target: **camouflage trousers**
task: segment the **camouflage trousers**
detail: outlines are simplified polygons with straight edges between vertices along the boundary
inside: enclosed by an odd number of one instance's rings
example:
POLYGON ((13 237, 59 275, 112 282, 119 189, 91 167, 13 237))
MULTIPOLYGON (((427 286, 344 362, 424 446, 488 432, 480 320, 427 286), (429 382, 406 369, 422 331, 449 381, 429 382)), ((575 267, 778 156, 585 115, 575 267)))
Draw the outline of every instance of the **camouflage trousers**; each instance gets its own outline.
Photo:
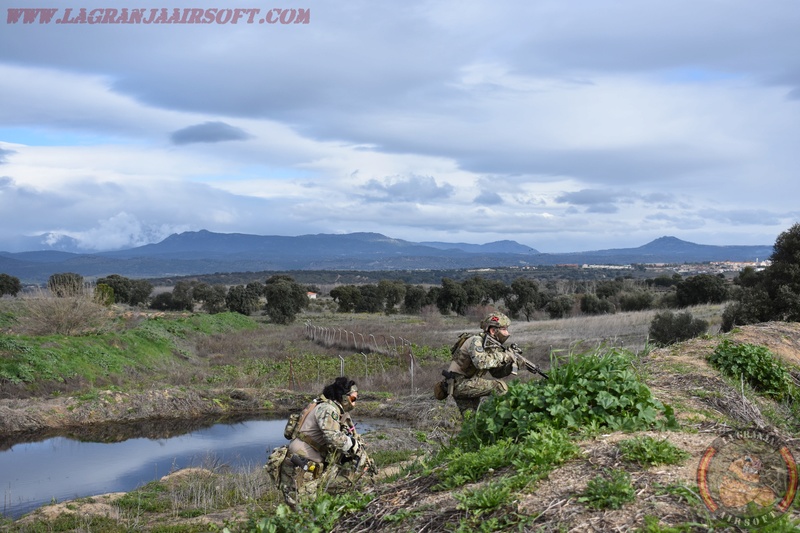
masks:
POLYGON ((356 472, 350 464, 329 466, 323 470, 323 465, 318 465, 314 472, 295 466, 291 461, 289 456, 282 462, 280 470, 279 487, 287 504, 293 509, 315 500, 318 494, 323 491, 333 494, 342 493, 353 488, 356 480, 356 472), (329 470, 332 467, 334 471, 329 470))
POLYGON ((452 396, 462 415, 469 410, 473 411, 477 410, 481 399, 492 394, 502 395, 508 393, 508 387, 506 383, 500 380, 477 377, 456 380, 453 389, 452 396))

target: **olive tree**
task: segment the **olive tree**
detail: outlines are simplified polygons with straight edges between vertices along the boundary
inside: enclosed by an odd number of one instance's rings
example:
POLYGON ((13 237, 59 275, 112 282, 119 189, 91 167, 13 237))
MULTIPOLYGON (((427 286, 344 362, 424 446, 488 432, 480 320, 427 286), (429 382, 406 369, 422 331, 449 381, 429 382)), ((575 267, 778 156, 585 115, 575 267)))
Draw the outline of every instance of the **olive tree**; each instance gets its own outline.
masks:
POLYGON ((708 274, 700 274, 688 278, 676 285, 676 294, 677 302, 680 307, 712 303, 723 303, 728 297, 728 289, 724 278, 719 276, 708 274))
POLYGON ((306 288, 298 284, 290 276, 276 275, 269 278, 264 286, 264 293, 266 300, 265 311, 272 321, 278 324, 288 324, 294 321, 299 313, 309 305, 309 301, 306 288))
POLYGON ((800 321, 800 223, 796 223, 786 231, 780 234, 776 240, 770 259, 772 263, 761 272, 743 271, 737 280, 740 289, 737 295, 737 301, 728 306, 723 313, 722 331, 730 331, 734 326, 775 320, 786 321, 800 321))
POLYGON ((22 289, 22 285, 20 279, 16 277, 3 273, 0 273, 0 298, 4 295, 16 296, 22 289))

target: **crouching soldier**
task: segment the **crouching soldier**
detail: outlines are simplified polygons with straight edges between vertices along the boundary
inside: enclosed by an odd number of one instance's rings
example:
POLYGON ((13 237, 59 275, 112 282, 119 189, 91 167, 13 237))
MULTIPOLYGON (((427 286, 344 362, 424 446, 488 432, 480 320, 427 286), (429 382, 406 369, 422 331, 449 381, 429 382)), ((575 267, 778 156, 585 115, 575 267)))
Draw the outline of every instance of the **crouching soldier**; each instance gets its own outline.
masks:
POLYGON ((467 411, 475 411, 483 398, 493 394, 503 395, 508 392, 507 384, 499 379, 516 373, 516 359, 512 349, 504 346, 510 335, 508 329, 511 320, 503 313, 491 313, 481 321, 481 333, 464 338, 453 347, 451 364, 447 372, 449 389, 462 415, 467 411))
POLYGON ((374 463, 368 457, 350 416, 359 395, 355 382, 345 377, 340 377, 323 389, 322 395, 309 405, 300 416, 294 435, 289 445, 287 454, 280 468, 280 488, 288 505, 294 508, 302 501, 313 500, 320 491, 338 492, 352 488, 365 472, 375 473, 374 463))

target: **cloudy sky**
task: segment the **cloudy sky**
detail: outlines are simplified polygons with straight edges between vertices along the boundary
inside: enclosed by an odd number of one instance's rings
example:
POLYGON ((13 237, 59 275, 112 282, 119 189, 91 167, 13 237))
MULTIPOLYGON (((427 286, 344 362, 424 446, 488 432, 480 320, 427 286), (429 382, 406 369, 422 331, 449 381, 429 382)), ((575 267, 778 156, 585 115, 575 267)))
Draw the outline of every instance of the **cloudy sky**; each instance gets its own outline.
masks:
POLYGON ((508 238, 546 252, 579 251, 641 245, 666 234, 701 244, 767 244, 800 219, 800 11, 796 0, 429 0, 225 0, 193 2, 174 0, 0 0, 0 250, 13 251, 18 237, 51 232, 75 237, 87 251, 140 246, 179 232, 199 230, 266 235, 373 232, 404 240, 482 243, 508 238), (35 10, 57 6, 48 23, 35 10))

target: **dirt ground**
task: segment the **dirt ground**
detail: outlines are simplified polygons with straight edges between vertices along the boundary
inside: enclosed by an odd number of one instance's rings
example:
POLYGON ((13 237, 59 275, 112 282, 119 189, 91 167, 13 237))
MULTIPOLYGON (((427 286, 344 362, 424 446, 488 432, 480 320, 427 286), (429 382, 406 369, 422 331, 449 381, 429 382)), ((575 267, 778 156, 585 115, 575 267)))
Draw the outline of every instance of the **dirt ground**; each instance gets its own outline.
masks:
MULTIPOLYGON (((533 518, 526 531, 610 532, 629 531, 644 527, 645 516, 656 516, 662 527, 693 523, 692 531, 708 531, 702 524, 709 523, 705 506, 687 503, 686 497, 663 489, 680 485, 697 494, 697 469, 703 453, 718 436, 734 428, 758 427, 775 433, 787 443, 793 455, 799 458, 798 437, 770 425, 761 411, 777 407, 749 400, 723 380, 704 360, 720 341, 719 337, 693 340, 649 353, 640 363, 648 386, 659 400, 674 407, 682 429, 676 432, 609 433, 578 443, 583 454, 561 466, 517 499, 513 512, 533 518), (608 468, 622 468, 630 473, 637 499, 618 510, 593 511, 576 497, 585 489, 590 480, 608 468), (692 456, 677 466, 642 468, 623 461, 614 443, 638 434, 667 440, 692 456)), ((433 491, 431 479, 406 477, 392 482, 379 481, 364 489, 377 494, 366 510, 340 524, 335 531, 450 531, 465 513, 451 493, 433 491), (379 518, 402 509, 412 517, 393 527, 379 518)), ((369 450, 387 449, 429 451, 458 431, 459 417, 451 399, 440 403, 426 396, 389 401, 362 394, 363 401, 356 416, 395 418, 399 427, 385 429, 382 439, 365 438, 369 450), (421 443, 420 431, 428 437, 421 443)), ((119 416, 118 402, 130 407, 131 398, 101 399, 99 403, 64 399, 41 403, 0 401, 0 434, 12 429, 24 431, 100 421, 105 417, 119 416)), ((800 366, 800 324, 769 323, 744 327, 728 335, 734 341, 766 346, 788 363, 800 366)), ((214 411, 209 404, 219 405, 207 397, 185 393, 180 397, 166 390, 135 399, 149 405, 195 413, 214 411)), ((268 397, 256 391, 226 392, 244 405, 258 405, 269 400, 276 412, 293 412, 307 399, 274 392, 268 397)), ((116 495, 108 495, 85 504, 44 508, 38 513, 74 512, 107 514, 116 495)), ((216 523, 242 515, 245 509, 233 509, 210 520, 216 523)), ((195 519, 208 521, 210 516, 195 519)))

